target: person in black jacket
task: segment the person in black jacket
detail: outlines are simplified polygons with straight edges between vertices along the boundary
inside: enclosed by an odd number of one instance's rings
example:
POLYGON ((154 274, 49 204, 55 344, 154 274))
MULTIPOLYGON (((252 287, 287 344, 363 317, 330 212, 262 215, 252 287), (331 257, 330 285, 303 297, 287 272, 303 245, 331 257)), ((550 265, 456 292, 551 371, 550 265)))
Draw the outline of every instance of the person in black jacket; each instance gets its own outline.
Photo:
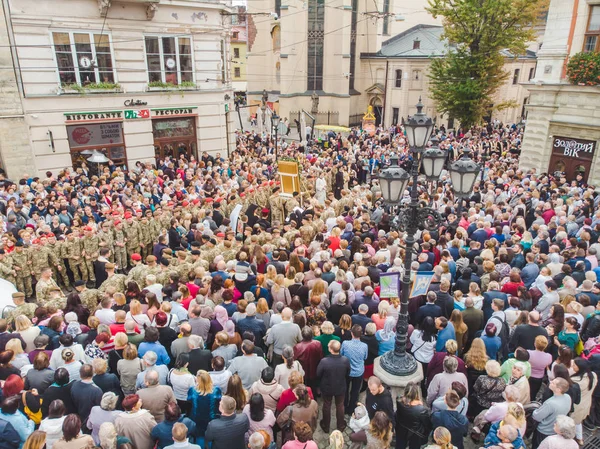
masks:
POLYGON ((48 417, 50 404, 55 400, 59 399, 63 402, 65 409, 65 414, 76 413, 76 408, 71 397, 71 390, 74 383, 70 383, 69 373, 65 368, 61 367, 56 370, 54 374, 54 384, 49 387, 43 394, 42 411, 42 417, 44 418, 48 417))
POLYGON ((384 386, 379 378, 375 376, 371 376, 368 381, 368 388, 366 398, 366 408, 370 419, 372 419, 377 411, 381 411, 385 412, 393 423, 395 419, 395 416, 392 397, 389 389, 384 386))
POLYGON ((429 411, 423 403, 420 392, 420 387, 418 383, 410 382, 405 387, 403 397, 398 399, 397 404, 396 421, 396 449, 419 449, 428 442, 428 437, 432 427, 429 411))
POLYGON ((202 338, 196 335, 191 335, 188 340, 188 346, 190 350, 189 355, 189 362, 188 369, 191 374, 195 376, 199 369, 200 370, 211 371, 212 354, 210 350, 203 348, 203 343, 202 338))
POLYGON ((80 369, 80 380, 73 383, 71 390, 71 398, 76 408, 77 414, 81 420, 84 429, 92 407, 93 407, 101 403, 103 392, 92 380, 94 372, 92 366, 88 364, 83 364, 80 369))
POLYGON ((181 237, 177 229, 178 224, 178 220, 176 218, 172 218, 170 224, 171 222, 171 226, 169 229, 168 233, 169 247, 174 250, 181 245, 181 237))
POLYGON ((219 410, 222 416, 209 422, 205 435, 205 444, 213 449, 242 449, 246 448, 245 439, 245 435, 249 428, 249 419, 244 413, 236 414, 236 401, 230 396, 224 395, 221 399, 219 406, 219 410))
POLYGON ((329 429, 331 418, 331 407, 332 401, 335 397, 337 429, 343 431, 346 426, 344 415, 344 402, 345 394, 347 389, 346 380, 350 372, 350 362, 348 358, 340 355, 341 344, 338 340, 333 340, 328 343, 328 348, 330 355, 320 361, 317 370, 317 376, 320 380, 320 387, 323 398, 323 416, 320 422, 320 426, 325 433, 329 433, 329 429))

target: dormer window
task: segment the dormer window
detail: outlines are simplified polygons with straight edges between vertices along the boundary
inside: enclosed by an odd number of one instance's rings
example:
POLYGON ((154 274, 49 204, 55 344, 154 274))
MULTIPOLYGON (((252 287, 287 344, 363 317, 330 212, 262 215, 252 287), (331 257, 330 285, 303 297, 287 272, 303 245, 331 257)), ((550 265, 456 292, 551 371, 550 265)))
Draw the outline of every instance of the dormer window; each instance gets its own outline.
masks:
POLYGON ((416 38, 413 42, 413 49, 420 49, 420 42, 419 38, 416 38))

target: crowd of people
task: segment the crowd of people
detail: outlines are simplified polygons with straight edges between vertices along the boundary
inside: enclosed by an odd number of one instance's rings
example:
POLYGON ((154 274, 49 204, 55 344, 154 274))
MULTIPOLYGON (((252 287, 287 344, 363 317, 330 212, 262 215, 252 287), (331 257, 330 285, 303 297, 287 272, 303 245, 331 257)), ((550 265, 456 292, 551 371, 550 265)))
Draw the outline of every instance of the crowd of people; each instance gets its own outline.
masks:
POLYGON ((0 322, 0 449, 164 449, 308 449, 327 448, 404 449, 463 449, 466 441, 488 448, 574 449, 583 444, 583 426, 593 431, 600 423, 600 265, 600 194, 582 180, 517 168, 523 129, 498 123, 464 132, 436 128, 441 147, 453 161, 467 146, 486 167, 469 198, 455 199, 447 170, 435 186, 419 182, 419 200, 440 212, 444 222, 434 231, 418 230, 418 253, 409 267, 404 266, 404 232, 394 228, 391 212, 383 202, 376 176, 395 154, 405 168, 413 164, 402 128, 380 129, 373 135, 358 130, 301 148, 295 142, 278 141, 278 157, 298 161, 302 191, 281 196, 273 139, 253 133, 239 134, 237 148, 228 157, 203 155, 198 160, 182 157, 134 166, 128 172, 111 164, 95 173, 86 167, 12 181, 0 175, 0 277, 16 286, 12 305, 4 308, 0 322), (423 381, 409 382, 399 397, 375 374, 376 359, 395 347, 400 298, 381 298, 381 274, 433 272, 427 294, 409 299, 409 351, 422 368, 423 381), (314 437, 318 428, 328 435, 322 442, 314 437))

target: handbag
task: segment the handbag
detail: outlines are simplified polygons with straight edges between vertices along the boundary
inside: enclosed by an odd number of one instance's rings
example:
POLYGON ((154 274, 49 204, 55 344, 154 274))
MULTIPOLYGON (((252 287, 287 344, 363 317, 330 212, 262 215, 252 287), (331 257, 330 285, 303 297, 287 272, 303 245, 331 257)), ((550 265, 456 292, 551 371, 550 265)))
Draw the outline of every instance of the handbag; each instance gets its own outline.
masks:
POLYGON ((293 405, 289 405, 291 406, 288 406, 290 410, 288 418, 286 422, 281 426, 282 434, 282 444, 293 439, 293 405))

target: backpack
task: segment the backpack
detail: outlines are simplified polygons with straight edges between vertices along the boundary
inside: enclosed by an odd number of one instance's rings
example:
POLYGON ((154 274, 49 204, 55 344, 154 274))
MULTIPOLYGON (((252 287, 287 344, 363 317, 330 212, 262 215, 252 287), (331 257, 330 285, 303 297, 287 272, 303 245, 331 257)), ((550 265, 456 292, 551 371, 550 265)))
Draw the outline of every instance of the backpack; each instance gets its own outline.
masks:
POLYGON ((42 416, 41 405, 44 399, 40 399, 40 407, 37 412, 34 412, 28 407, 26 399, 26 391, 22 391, 22 400, 24 408, 24 413, 29 419, 33 421, 35 425, 39 425, 40 424, 42 420, 42 416))
POLYGON ((501 352, 503 359, 506 359, 508 354, 508 344, 510 337, 510 332, 508 324, 506 320, 506 315, 504 312, 503 319, 497 316, 491 316, 490 320, 494 319, 501 325, 500 331, 497 335, 500 337, 502 345, 500 353, 501 352))

